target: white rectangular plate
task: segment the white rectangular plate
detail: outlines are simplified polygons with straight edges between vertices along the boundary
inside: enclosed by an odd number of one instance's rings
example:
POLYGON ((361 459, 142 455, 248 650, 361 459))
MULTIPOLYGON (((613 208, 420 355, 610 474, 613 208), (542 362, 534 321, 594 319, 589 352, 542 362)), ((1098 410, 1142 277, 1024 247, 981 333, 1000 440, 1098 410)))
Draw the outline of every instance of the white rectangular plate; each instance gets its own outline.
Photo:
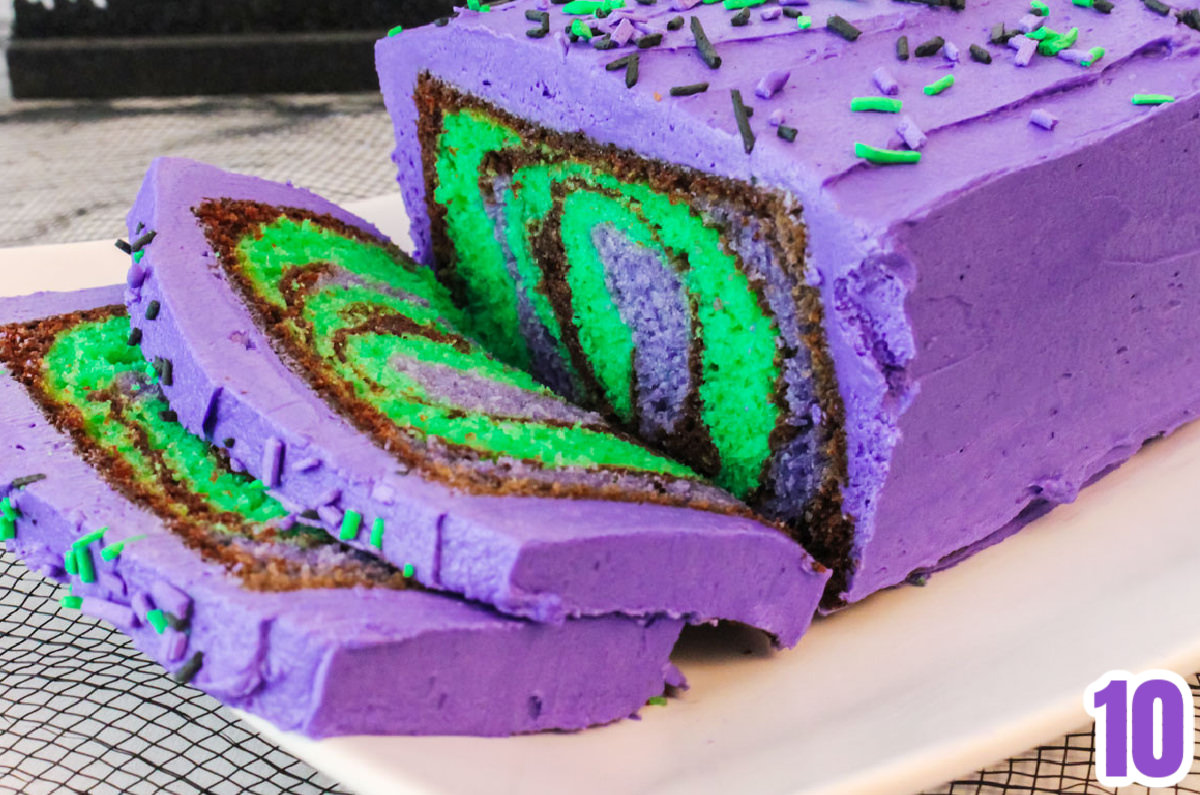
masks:
MULTIPOLYGON (((503 739, 428 737, 353 737, 314 741, 284 733, 248 715, 243 717, 264 734, 362 795, 514 793, 657 793, 900 793, 929 787, 1087 724, 1081 697, 1087 684, 1109 669, 1169 668, 1190 675, 1200 664, 1200 423, 1144 449, 1129 463, 1084 491, 1077 503, 1058 508, 1006 542, 930 579, 928 586, 884 592, 815 625, 796 650, 769 653, 756 633, 735 630, 702 632, 675 655, 692 688, 666 706, 643 708, 641 718, 572 734, 545 734, 503 739)), ((123 280, 127 259, 108 242, 0 250, 0 293, 10 295, 108 284, 123 280)), ((406 244, 404 212, 395 196, 350 206, 406 244)))

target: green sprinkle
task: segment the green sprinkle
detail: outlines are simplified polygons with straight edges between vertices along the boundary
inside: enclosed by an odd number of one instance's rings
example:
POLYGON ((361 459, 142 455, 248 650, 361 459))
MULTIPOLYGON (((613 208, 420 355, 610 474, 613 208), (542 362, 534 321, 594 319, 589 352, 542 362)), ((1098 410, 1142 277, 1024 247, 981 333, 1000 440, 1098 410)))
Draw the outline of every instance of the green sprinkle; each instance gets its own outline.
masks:
POLYGON ((1023 34, 1026 37, 1040 42, 1048 39, 1052 39, 1060 35, 1057 32, 1047 27, 1043 27, 1023 34))
POLYGON ((1049 7, 1041 0, 1031 0, 1030 5, 1033 12, 1039 16, 1047 17, 1050 13, 1049 7))
POLYGON ((933 83, 925 86, 923 90, 926 95, 931 96, 937 95, 954 85, 955 79, 953 75, 948 74, 933 83))
POLYGON ((566 14, 575 15, 589 15, 605 8, 605 3, 600 0, 573 0, 561 7, 561 11, 566 14))
POLYGON ((132 254, 132 259, 133 263, 138 264, 145 254, 145 250, 138 250, 132 254))
POLYGON ((1134 94, 1131 99, 1132 105, 1159 105, 1175 102, 1175 97, 1171 95, 1161 94, 1134 94))
POLYGON ((140 534, 106 546, 101 549, 101 558, 107 562, 110 562, 118 557, 123 551, 126 545, 146 538, 146 535, 140 534))
POLYGON ((81 546, 74 549, 74 555, 79 579, 85 583, 93 583, 97 580, 93 559, 90 551, 87 547, 81 546))
POLYGON ((414 568, 412 564, 404 564, 402 569, 402 573, 405 578, 409 578, 413 577, 414 573, 414 568))
POLYGON ((873 112, 896 113, 900 112, 902 107, 902 101, 897 99, 882 97, 856 97, 851 99, 851 111, 856 112, 873 112))
POLYGON ((1094 0, 1072 0, 1073 5, 1080 7, 1087 8, 1092 8, 1094 0))
POLYGON ((0 519, 0 541, 6 541, 16 538, 16 524, 14 520, 5 517, 0 519))
POLYGON ((669 703, 665 696, 653 696, 648 699, 646 703, 649 706, 665 706, 669 703))
POLYGON ((64 553, 64 569, 68 575, 76 575, 78 572, 78 568, 75 556, 75 551, 72 547, 64 553))
POLYGON ((169 624, 167 617, 163 610, 159 609, 154 609, 147 612, 146 617, 147 622, 155 629, 156 633, 161 634, 165 632, 169 624))
POLYGON ((797 28, 801 30, 806 30, 811 28, 813 23, 812 17, 807 15, 802 15, 796 18, 797 28))
POLYGON ((388 37, 392 37, 397 35, 403 32, 403 25, 397 25, 389 30, 387 34, 388 37))
POLYGON ((344 515, 339 534, 339 539, 345 541, 355 539, 358 535, 363 517, 361 513, 351 510, 347 510, 344 515))
POLYGON ((1106 50, 1102 47, 1097 46, 1090 49, 1089 52, 1089 57, 1080 61, 1081 66, 1087 67, 1102 59, 1106 53, 1106 50))
POLYGON ((1039 53, 1045 56, 1054 56, 1060 51, 1068 48, 1074 45, 1078 38, 1079 32, 1078 27, 1073 27, 1070 31, 1050 39, 1043 40, 1039 45, 1038 49, 1039 53))
POLYGON ((16 510, 9 498, 0 499, 0 516, 2 516, 6 519, 15 520, 18 515, 16 510))
POLYGON ((591 29, 579 19, 574 19, 570 27, 570 33, 578 37, 585 39, 591 39, 593 36, 591 29))
POLYGON ((79 610, 82 605, 82 598, 78 596, 69 595, 61 598, 60 600, 60 604, 63 608, 73 610, 79 610))
POLYGON ((862 158, 872 163, 889 165, 894 164, 915 164, 921 160, 921 153, 915 151, 881 149, 865 144, 856 142, 854 146, 855 156, 862 158))
POLYGON ((382 546, 385 525, 383 517, 376 517, 372 523, 370 538, 370 544, 376 548, 381 550, 382 546))
POLYGON ((73 542, 73 547, 78 548, 85 547, 93 542, 102 540, 103 536, 107 531, 108 527, 104 527, 80 537, 73 542))
POLYGON ((724 7, 728 10, 737 10, 756 6, 764 4, 767 0, 724 0, 724 7))

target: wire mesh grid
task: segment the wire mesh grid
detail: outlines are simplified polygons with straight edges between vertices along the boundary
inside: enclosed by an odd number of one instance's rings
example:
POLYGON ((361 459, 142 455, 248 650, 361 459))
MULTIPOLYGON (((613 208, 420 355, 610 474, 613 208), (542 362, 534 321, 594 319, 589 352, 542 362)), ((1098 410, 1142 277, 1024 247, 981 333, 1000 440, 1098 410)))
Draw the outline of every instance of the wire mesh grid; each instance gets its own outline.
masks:
POLYGON ((192 688, 175 683, 159 665, 137 651, 122 633, 90 618, 58 607, 56 584, 28 572, 16 557, 0 552, 0 795, 46 795, 50 793, 85 793, 89 795, 169 793, 173 795, 252 793, 256 795, 342 793, 335 783, 249 730, 216 700, 192 688))

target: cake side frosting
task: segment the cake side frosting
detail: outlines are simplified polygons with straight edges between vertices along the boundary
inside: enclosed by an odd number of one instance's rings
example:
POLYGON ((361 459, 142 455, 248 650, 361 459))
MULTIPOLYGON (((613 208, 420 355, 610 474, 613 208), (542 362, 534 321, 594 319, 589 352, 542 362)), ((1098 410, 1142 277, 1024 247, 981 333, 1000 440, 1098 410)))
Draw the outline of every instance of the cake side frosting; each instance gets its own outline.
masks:
MULTIPOLYGON (((1140 128, 1161 113, 1186 114, 1196 99, 1198 36, 1186 15, 1161 16, 1137 3, 1110 10, 1055 5, 1047 17, 1030 22, 1025 4, 974 1, 965 10, 881 2, 802 9, 814 22, 807 31, 772 5, 733 10, 683 1, 574 15, 559 7, 517 2, 480 13, 465 10, 443 27, 429 27, 378 43, 376 65, 396 130, 398 179, 414 220, 413 237, 427 262, 435 254, 436 198, 426 195, 428 168, 417 155, 423 109, 414 101, 421 72, 532 124, 642 157, 781 191, 800 206, 807 244, 805 279, 820 290, 825 334, 845 411, 847 470, 841 506, 854 523, 854 577, 843 595, 854 600, 1010 529, 1023 504, 1055 491, 1033 488, 1056 474, 1042 471, 1127 455, 1138 445, 1126 440, 1101 456, 1081 448, 1043 459, 1026 457, 982 513, 946 507, 940 471, 921 440, 937 413, 906 430, 901 416, 921 394, 922 356, 945 326, 912 319, 907 304, 916 285, 940 298, 958 293, 956 272, 940 283, 926 278, 904 235, 933 214, 1008 176, 1009 199, 988 208, 1006 220, 1023 204, 1017 177, 1045 160, 1098 157, 1111 136, 1140 128), (920 164, 882 168, 856 156, 854 142, 901 151, 911 139, 920 149, 920 164), (891 458, 898 443, 918 452, 903 459, 907 494, 883 520, 875 515, 890 487, 891 458), (887 91, 903 104, 900 113, 854 111, 855 97, 876 98, 887 91), (1130 102, 1138 94, 1168 94, 1176 108, 1155 108, 1130 102), (858 32, 844 36, 824 24, 837 13, 858 32), (944 510, 923 530, 917 504, 944 510), (594 30, 592 37, 561 33, 574 19, 594 30), (1017 64, 1024 41, 1028 37, 1037 56, 1025 67, 1017 64), (733 88, 752 112, 740 129, 733 88), (911 49, 906 62, 896 56, 902 35, 911 49), (985 52, 987 64, 969 58, 971 44, 985 52), (777 124, 792 128, 792 141, 777 134, 777 124), (1035 110, 1052 130, 1029 123, 1035 110), (714 50, 698 45, 697 27, 714 50)), ((1071 187, 1060 179, 1031 214, 1031 223, 1072 202, 1071 187)), ((921 257, 957 252, 954 235, 943 232, 941 241, 926 240, 921 257)), ((1020 359, 975 357, 981 367, 1016 367, 1020 359)), ((1130 438, 1159 431, 1127 423, 1116 434, 1130 438)), ((957 429, 967 436, 980 418, 959 416, 957 429)))
POLYGON ((223 454, 182 431, 162 406, 155 379, 128 340, 129 326, 120 308, 105 305, 121 297, 118 288, 75 296, 44 295, 0 303, 0 322, 19 322, 0 331, 7 376, 0 383, 4 540, 32 569, 71 586, 63 604, 114 624, 176 676, 227 702, 312 736, 375 733, 457 733, 498 735, 552 728, 579 728, 627 716, 678 676, 666 660, 680 625, 670 620, 643 623, 615 618, 585 619, 552 626, 523 622, 444 596, 406 588, 398 571, 299 526, 280 523, 286 512, 251 477, 231 471, 223 454))
MULTIPOLYGON (((614 613, 678 616, 697 622, 727 617, 765 628, 782 644, 792 645, 804 631, 828 575, 780 531, 736 513, 574 498, 567 478, 560 497, 494 496, 457 492, 405 465, 384 439, 359 432, 305 377, 289 370, 271 338, 225 273, 194 210, 211 200, 247 201, 342 219, 313 194, 183 161, 157 161, 130 216, 131 239, 155 233, 136 264, 127 301, 148 357, 171 362, 171 382, 162 386, 182 423, 227 446, 231 460, 267 481, 278 498, 295 511, 315 511, 324 526, 356 548, 376 553, 397 565, 409 565, 420 582, 496 605, 500 610, 554 622, 569 616, 614 613)), ((367 374, 372 381, 397 363, 394 349, 367 374)), ((278 261, 285 264, 298 255, 283 247, 278 261)), ((377 241, 369 226, 347 222, 377 241)), ((492 470, 503 484, 504 465, 492 470)))

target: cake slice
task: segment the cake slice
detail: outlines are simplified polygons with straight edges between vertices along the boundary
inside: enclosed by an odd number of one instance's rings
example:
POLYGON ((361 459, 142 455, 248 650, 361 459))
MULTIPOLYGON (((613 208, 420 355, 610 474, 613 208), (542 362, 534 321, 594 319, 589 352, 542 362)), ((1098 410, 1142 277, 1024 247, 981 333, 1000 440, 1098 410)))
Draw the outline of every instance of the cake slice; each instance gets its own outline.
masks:
POLYGON ((377 44, 377 66, 398 143, 394 154, 418 260, 432 266, 466 309, 467 329, 492 351, 624 429, 653 443, 790 531, 833 571, 826 604, 832 607, 945 565, 1006 535, 1200 410, 1200 226, 1194 223, 1200 144, 1200 13, 1138 2, 1051 4, 1041 17, 1021 3, 864 1, 817 9, 794 3, 588 0, 561 5, 521 0, 459 13, 445 26, 409 30, 377 44))
POLYGON ((184 431, 162 397, 159 378, 133 345, 119 287, 0 301, 0 475, 0 538, 32 569, 70 586, 62 604, 113 624, 177 678, 284 728, 316 737, 350 734, 508 734, 546 729, 575 729, 628 716, 679 676, 667 659, 682 623, 669 619, 586 618, 553 625, 528 622, 421 588, 390 565, 337 544, 322 531, 294 518, 252 477, 234 471, 226 454, 184 431))
POLYGON ((128 221, 134 258, 126 301, 141 348, 159 369, 162 389, 183 425, 224 447, 231 461, 262 480, 286 506, 335 532, 343 542, 411 570, 418 581, 542 621, 605 614, 682 617, 694 623, 727 618, 760 627, 790 647, 806 628, 829 575, 781 530, 750 517, 744 505, 676 461, 605 424, 598 414, 579 409, 515 367, 504 365, 460 329, 467 320, 431 270, 414 264, 368 224, 304 190, 226 173, 191 161, 159 160, 152 166, 128 221))

